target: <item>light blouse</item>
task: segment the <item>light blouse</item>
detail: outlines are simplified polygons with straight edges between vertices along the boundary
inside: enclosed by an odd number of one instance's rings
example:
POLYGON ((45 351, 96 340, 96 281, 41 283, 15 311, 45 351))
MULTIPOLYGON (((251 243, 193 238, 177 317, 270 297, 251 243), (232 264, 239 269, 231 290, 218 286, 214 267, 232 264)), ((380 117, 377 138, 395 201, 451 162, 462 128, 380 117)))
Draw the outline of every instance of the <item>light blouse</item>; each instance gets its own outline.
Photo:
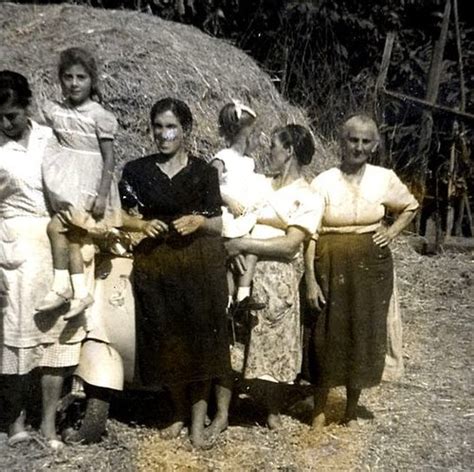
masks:
POLYGON ((43 189, 41 169, 43 157, 48 146, 53 146, 56 141, 50 128, 31 122, 31 130, 28 142, 26 147, 16 141, 9 138, 0 132, 0 218, 10 218, 20 216, 48 216, 45 195, 43 189))
POLYGON ((322 198, 313 192, 308 183, 302 177, 288 185, 274 191, 258 209, 256 212, 258 223, 250 235, 255 238, 268 238, 283 235, 287 228, 293 226, 298 227, 310 235, 316 231, 321 221, 324 209, 324 203, 322 198))
POLYGON ((320 233, 354 233, 359 234, 375 231, 381 224, 387 210, 396 213, 415 210, 419 207, 419 203, 393 171, 382 167, 366 164, 362 177, 360 182, 353 182, 338 168, 332 168, 318 175, 311 183, 311 188, 324 202, 324 211, 320 233))

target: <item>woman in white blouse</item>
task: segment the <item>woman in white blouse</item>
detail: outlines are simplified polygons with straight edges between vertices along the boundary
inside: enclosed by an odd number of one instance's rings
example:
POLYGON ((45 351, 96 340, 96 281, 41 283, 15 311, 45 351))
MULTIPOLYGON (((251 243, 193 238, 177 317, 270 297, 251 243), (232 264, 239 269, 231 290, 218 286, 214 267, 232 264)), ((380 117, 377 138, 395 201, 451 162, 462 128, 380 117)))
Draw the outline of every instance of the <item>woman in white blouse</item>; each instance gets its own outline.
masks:
POLYGON ((257 224, 250 238, 232 239, 226 243, 230 255, 245 254, 254 254, 259 257, 253 283, 253 291, 257 298, 265 303, 265 308, 253 313, 255 321, 250 333, 243 372, 244 379, 257 381, 263 392, 263 398, 267 412, 267 424, 272 429, 280 428, 279 407, 279 384, 293 383, 302 368, 302 328, 300 317, 298 285, 303 272, 302 255, 297 257, 303 242, 315 232, 322 215, 322 204, 315 199, 312 191, 302 175, 302 167, 310 163, 314 152, 314 144, 310 131, 299 125, 289 125, 275 130, 272 136, 272 145, 267 174, 271 174, 271 183, 273 190, 257 212, 257 224))
POLYGON ((346 386, 347 400, 343 423, 349 425, 356 420, 356 409, 362 389, 378 385, 382 378, 387 347, 387 313, 393 289, 393 261, 388 245, 413 219, 419 204, 393 171, 366 163, 380 146, 380 136, 376 123, 366 115, 356 115, 347 120, 342 127, 341 139, 342 161, 340 167, 323 172, 313 180, 311 187, 324 202, 324 213, 318 236, 309 243, 305 257, 307 297, 310 306, 319 310, 309 337, 307 371, 311 381, 320 388, 315 400, 313 427, 320 428, 325 424, 324 410, 329 389, 338 386, 346 386), (391 225, 387 226, 382 222, 387 211, 398 215, 391 225))
MULTIPOLYGON (((41 431, 51 448, 58 450, 63 444, 56 435, 55 418, 57 405, 67 369, 78 364, 82 339, 85 335, 83 316, 66 323, 59 312, 47 317, 35 314, 35 307, 49 288, 52 276, 51 250, 46 229, 50 217, 43 189, 41 167, 43 156, 52 150, 56 141, 50 128, 39 125, 30 119, 28 111, 32 95, 26 78, 20 74, 4 70, 0 72, 0 278, 3 282, 3 291, 0 307, 0 373, 7 388, 2 411, 8 415, 8 444, 12 445, 32 439, 25 426, 25 412, 31 370, 41 367, 42 407, 41 431)), ((93 260, 93 249, 87 261, 93 260)))

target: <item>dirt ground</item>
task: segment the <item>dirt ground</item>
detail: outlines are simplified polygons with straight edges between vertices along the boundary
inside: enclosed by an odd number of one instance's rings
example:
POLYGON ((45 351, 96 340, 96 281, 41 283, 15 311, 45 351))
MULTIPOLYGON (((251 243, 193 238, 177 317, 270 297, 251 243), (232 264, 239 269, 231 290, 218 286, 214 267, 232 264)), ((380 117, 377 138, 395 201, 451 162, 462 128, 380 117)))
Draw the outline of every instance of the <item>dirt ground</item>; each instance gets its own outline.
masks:
POLYGON ((319 435, 314 434, 306 423, 310 409, 309 401, 296 402, 283 417, 284 429, 271 433, 263 425, 250 398, 241 400, 231 425, 211 451, 194 451, 185 435, 171 442, 160 439, 157 428, 167 407, 148 394, 134 395, 127 400, 116 401, 108 425, 108 434, 100 444, 87 446, 69 446, 57 454, 51 453, 38 435, 32 443, 12 449, 6 446, 5 435, 0 433, 0 470, 17 471, 53 470, 58 471, 182 471, 282 471, 291 472, 316 470, 472 470, 474 455, 472 448, 472 422, 474 418, 472 363, 472 320, 474 313, 474 262, 472 254, 451 252, 432 257, 422 256, 413 250, 406 238, 394 246, 403 312, 406 373, 400 382, 383 384, 362 394, 360 414, 364 417, 357 427, 348 429, 337 424, 343 410, 343 391, 337 391, 330 397, 330 425, 319 435))

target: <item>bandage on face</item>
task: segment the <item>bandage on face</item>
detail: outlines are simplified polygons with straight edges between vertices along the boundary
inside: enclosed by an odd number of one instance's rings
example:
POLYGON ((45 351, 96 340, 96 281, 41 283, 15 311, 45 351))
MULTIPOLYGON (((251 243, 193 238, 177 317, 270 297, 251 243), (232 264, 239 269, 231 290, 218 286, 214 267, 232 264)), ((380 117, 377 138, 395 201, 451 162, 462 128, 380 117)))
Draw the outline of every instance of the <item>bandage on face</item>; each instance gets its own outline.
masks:
POLYGON ((166 129, 162 134, 162 139, 166 141, 173 141, 177 138, 178 132, 176 129, 166 129))

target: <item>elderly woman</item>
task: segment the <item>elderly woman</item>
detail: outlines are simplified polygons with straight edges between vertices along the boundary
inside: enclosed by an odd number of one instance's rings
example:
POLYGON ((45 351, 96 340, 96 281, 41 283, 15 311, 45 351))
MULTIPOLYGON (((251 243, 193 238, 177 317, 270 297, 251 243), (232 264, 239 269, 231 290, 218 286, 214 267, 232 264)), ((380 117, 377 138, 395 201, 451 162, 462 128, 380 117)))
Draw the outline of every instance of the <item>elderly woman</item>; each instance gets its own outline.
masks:
POLYGON ((187 105, 178 99, 166 98, 154 103, 150 113, 151 127, 158 152, 126 164, 119 187, 124 209, 138 211, 139 216, 124 212, 124 227, 129 230, 140 231, 146 236, 134 250, 134 270, 133 277, 137 308, 137 363, 141 384, 152 387, 165 386, 169 388, 175 407, 174 422, 162 432, 164 437, 178 437, 187 419, 186 395, 191 399, 191 441, 197 447, 207 447, 204 430, 210 384, 213 379, 226 377, 230 370, 229 348, 226 312, 227 297, 225 251, 221 238, 220 197, 217 171, 205 162, 190 155, 186 149, 186 139, 192 128, 192 115, 187 105))
POLYGON ((9 416, 8 441, 10 445, 29 440, 30 436, 25 427, 25 412, 30 372, 37 367, 41 367, 42 407, 41 431, 54 450, 63 445, 56 435, 55 418, 57 404, 60 397, 64 378, 70 368, 78 364, 82 339, 84 338, 83 316, 67 323, 57 311, 46 317, 35 314, 35 307, 47 291, 52 279, 51 250, 46 230, 49 218, 42 182, 41 167, 43 158, 47 152, 53 152, 55 140, 51 129, 37 124, 29 118, 28 111, 32 95, 26 78, 18 73, 5 70, 0 72, 0 277, 3 281, 3 295, 0 307, 0 374, 4 375, 8 390, 6 411, 9 416))
POLYGON ((300 125, 288 125, 273 132, 268 172, 272 177, 273 192, 257 213, 258 223, 250 238, 233 239, 226 243, 229 255, 254 254, 259 257, 253 284, 254 295, 267 306, 262 310, 254 312, 255 321, 250 333, 243 373, 245 380, 259 380, 264 392, 264 400, 267 411, 267 424, 272 430, 280 427, 279 408, 279 385, 293 383, 300 372, 302 361, 302 329, 300 318, 298 285, 303 272, 302 256, 297 257, 303 242, 315 231, 322 216, 322 204, 317 202, 309 186, 302 176, 302 168, 311 162, 314 151, 314 144, 310 132, 300 125))
POLYGON ((310 243, 306 255, 306 274, 307 298, 311 306, 320 309, 311 333, 308 351, 310 379, 321 389, 315 398, 314 427, 321 428, 325 421, 324 411, 329 389, 338 386, 346 386, 347 402, 343 423, 349 425, 356 420, 356 410, 361 390, 379 384, 382 378, 387 347, 387 315, 393 288, 393 264, 389 244, 412 220, 419 204, 393 171, 366 163, 379 150, 380 138, 376 122, 364 115, 356 115, 347 120, 342 127, 341 139, 342 161, 340 167, 331 169, 317 176, 311 184, 313 189, 324 201, 324 214, 318 239, 310 243), (398 215, 389 227, 382 223, 387 210, 398 215))

